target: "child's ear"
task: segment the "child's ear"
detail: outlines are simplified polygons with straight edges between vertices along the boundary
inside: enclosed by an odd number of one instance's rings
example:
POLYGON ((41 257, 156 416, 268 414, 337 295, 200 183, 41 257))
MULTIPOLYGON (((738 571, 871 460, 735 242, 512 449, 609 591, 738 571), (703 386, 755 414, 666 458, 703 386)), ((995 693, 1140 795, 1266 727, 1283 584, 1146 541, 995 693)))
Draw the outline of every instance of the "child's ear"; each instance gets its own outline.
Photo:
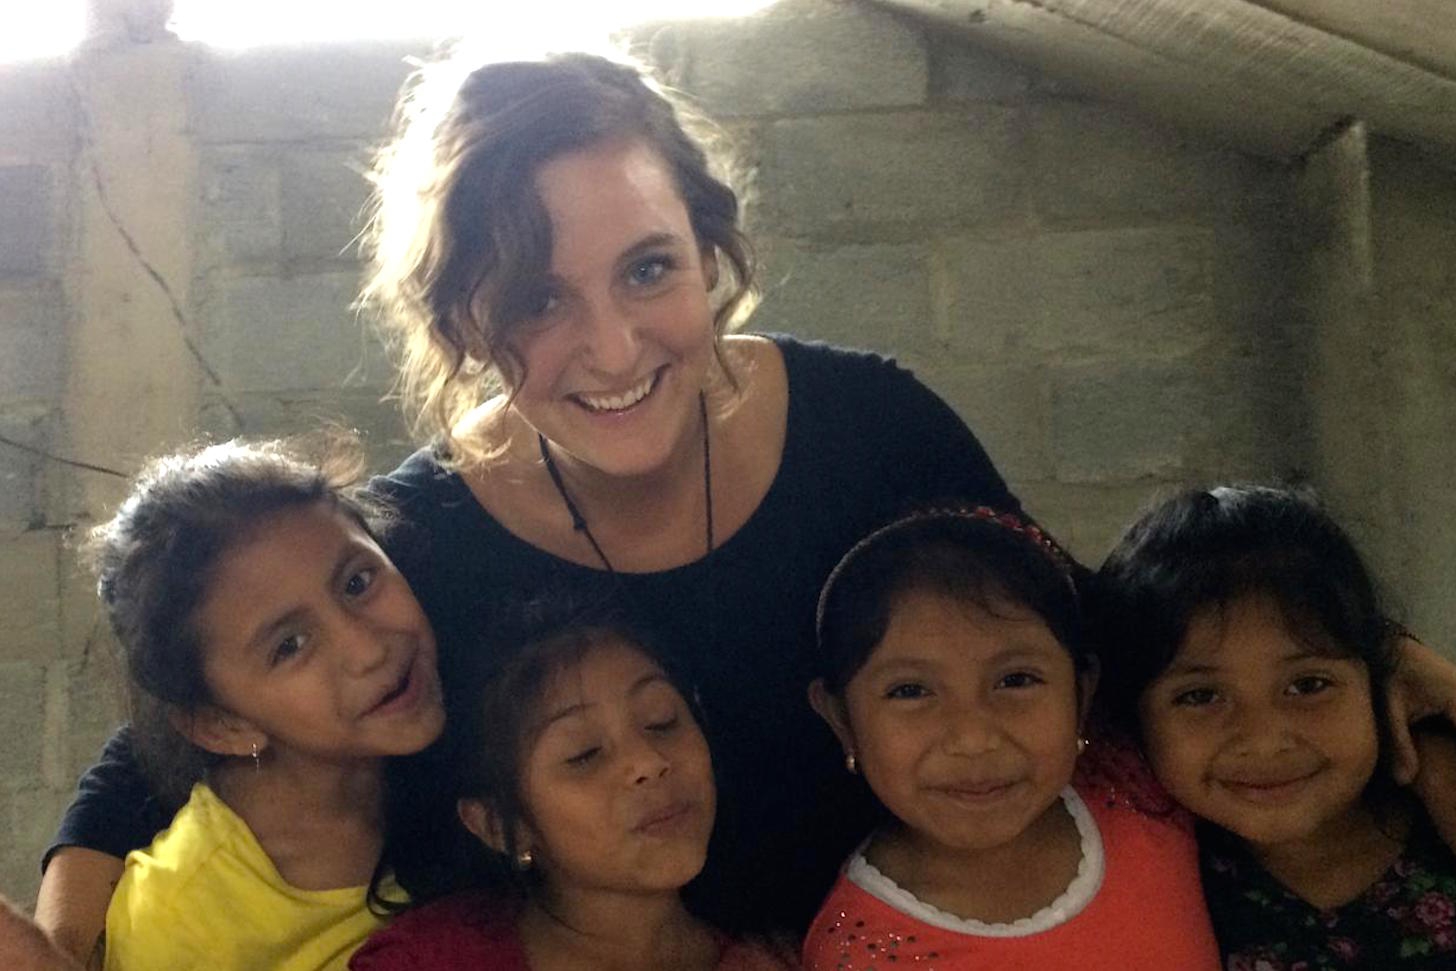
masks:
MULTIPOLYGON (((457 816, 468 831, 489 848, 503 855, 507 853, 507 842, 505 836, 505 827, 500 814, 495 807, 485 800, 473 798, 462 798, 457 801, 457 816)), ((533 841, 531 831, 522 824, 516 834, 517 850, 530 849, 533 841)))
POLYGON ((808 690, 809 703, 814 710, 829 726, 845 751, 846 755, 853 754, 857 751, 857 744, 842 701, 828 689, 823 678, 816 678, 810 684, 808 690))
POLYGON ((211 705, 205 705, 193 711, 170 709, 167 717, 173 728, 194 745, 206 751, 217 755, 238 757, 251 756, 266 749, 269 742, 268 736, 246 719, 211 705))
POLYGON ((1083 670, 1078 676, 1079 700, 1078 723, 1079 733, 1084 731, 1091 709, 1093 700, 1100 678, 1100 660, 1094 655, 1088 655, 1083 670))

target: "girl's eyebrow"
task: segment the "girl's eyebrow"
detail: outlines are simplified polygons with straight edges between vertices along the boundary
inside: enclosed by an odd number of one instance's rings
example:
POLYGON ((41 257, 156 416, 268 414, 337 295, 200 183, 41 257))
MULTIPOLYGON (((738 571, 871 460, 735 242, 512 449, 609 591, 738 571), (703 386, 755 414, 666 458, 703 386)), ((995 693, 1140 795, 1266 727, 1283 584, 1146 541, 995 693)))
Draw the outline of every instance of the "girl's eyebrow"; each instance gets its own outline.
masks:
POLYGON ((1211 662, 1175 662, 1165 669, 1163 676, 1176 676, 1196 674, 1202 675, 1215 674, 1221 671, 1221 667, 1211 662))
MULTIPOLYGON (((541 722, 537 734, 541 733, 554 724, 564 719, 584 713, 589 708, 597 707, 599 703, 595 701, 584 701, 571 704, 551 714, 541 722)), ((660 682, 668 683, 666 677, 660 672, 653 671, 643 675, 632 684, 626 693, 627 697, 633 697, 649 684, 660 682)))

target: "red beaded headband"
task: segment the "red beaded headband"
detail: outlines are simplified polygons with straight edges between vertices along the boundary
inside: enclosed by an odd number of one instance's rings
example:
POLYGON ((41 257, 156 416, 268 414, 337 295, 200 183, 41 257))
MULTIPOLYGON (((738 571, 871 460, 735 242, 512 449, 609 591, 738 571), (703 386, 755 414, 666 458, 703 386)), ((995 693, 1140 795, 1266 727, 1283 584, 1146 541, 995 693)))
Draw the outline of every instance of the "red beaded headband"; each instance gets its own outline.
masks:
POLYGON ((822 586, 816 609, 816 643, 822 644, 824 618, 830 593, 847 567, 869 547, 877 543, 885 536, 918 523, 940 519, 982 521, 995 525, 1021 536, 1046 556, 1066 579, 1075 600, 1078 594, 1072 576, 1072 560, 1037 524, 1012 513, 1000 511, 984 504, 971 507, 959 506, 932 507, 915 512, 875 530, 854 545, 837 563, 822 586))

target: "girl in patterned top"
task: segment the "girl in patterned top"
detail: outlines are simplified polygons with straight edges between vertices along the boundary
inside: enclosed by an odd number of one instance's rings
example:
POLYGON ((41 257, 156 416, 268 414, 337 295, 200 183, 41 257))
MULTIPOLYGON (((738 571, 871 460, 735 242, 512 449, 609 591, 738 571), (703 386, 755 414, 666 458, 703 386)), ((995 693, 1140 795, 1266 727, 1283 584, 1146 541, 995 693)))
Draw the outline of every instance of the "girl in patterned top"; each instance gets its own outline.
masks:
POLYGON ((1385 620, 1369 576, 1350 540, 1311 499, 1295 492, 1258 486, 1188 492, 1160 505, 1129 529, 1100 571, 1098 598, 1110 689, 1120 694, 1116 708, 1140 723, 1145 749, 1157 777, 1175 798, 1202 819, 1202 869, 1214 926, 1229 969, 1444 968, 1456 967, 1456 862, 1418 801, 1389 781, 1385 684, 1393 669, 1392 645, 1399 630, 1385 620))

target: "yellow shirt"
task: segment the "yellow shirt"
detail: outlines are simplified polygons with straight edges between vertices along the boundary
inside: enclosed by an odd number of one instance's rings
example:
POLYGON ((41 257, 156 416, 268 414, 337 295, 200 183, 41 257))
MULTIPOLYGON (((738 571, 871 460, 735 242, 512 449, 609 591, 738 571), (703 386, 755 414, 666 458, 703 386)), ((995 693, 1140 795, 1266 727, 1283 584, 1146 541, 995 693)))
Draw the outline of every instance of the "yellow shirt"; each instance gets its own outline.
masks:
POLYGON ((297 889, 284 880, 247 825, 206 786, 198 783, 172 823, 147 849, 130 852, 106 916, 105 971, 168 971, 194 968, 283 971, 345 971, 352 952, 384 922, 366 907, 366 887, 313 891, 297 889))

